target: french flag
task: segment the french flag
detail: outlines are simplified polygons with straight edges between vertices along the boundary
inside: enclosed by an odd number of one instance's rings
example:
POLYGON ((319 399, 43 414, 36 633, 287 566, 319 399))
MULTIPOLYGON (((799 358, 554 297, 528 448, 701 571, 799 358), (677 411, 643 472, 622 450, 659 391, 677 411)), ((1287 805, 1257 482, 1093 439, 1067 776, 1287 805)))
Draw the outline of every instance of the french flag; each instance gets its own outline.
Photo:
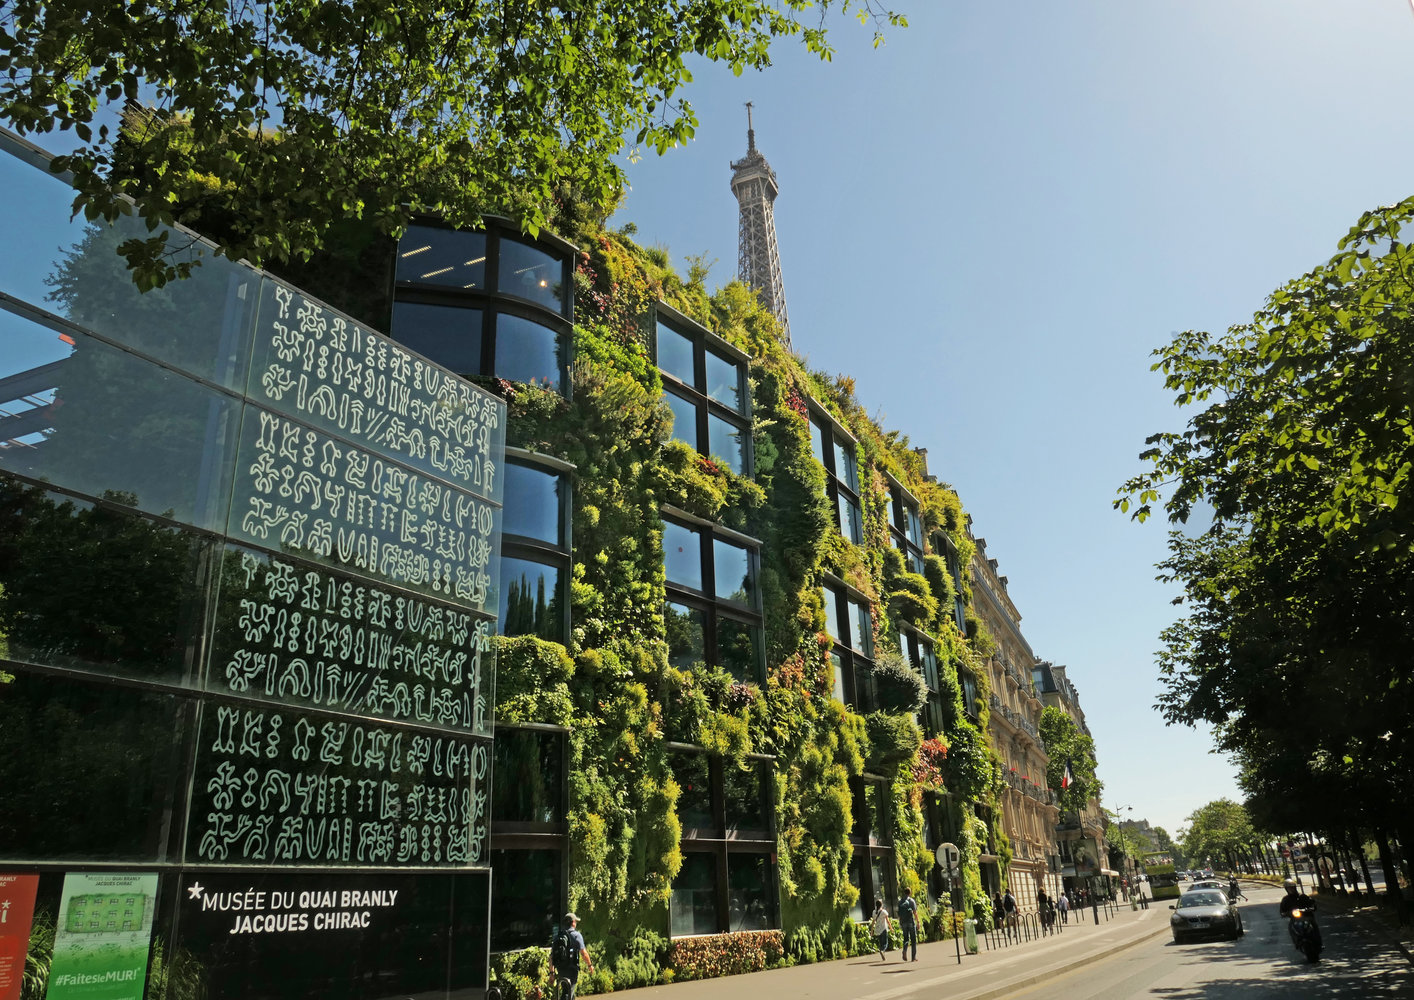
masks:
POLYGON ((1062 790, 1066 790, 1075 782, 1071 766, 1071 762, 1067 760, 1061 782, 1061 786, 1062 790))

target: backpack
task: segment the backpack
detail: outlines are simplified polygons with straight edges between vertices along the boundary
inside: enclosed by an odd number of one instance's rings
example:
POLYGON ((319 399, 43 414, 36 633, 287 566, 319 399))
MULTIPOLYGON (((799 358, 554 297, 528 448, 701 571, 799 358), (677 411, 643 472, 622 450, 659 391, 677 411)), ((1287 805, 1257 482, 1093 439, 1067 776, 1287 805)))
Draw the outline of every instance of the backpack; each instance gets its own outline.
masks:
POLYGON ((565 969, 575 964, 577 959, 577 951, 568 930, 563 930, 555 937, 551 950, 551 961, 556 969, 565 969))

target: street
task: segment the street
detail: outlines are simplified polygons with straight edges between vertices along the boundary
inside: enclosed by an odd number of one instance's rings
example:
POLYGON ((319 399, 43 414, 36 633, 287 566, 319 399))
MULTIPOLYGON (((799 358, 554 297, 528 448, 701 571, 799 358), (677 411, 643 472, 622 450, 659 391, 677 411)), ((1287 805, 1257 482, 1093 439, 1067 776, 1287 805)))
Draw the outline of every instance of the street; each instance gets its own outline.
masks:
POLYGON ((1309 965, 1292 947, 1278 909, 1281 890, 1243 888, 1252 898, 1240 904, 1247 935, 1238 940, 1175 945, 1167 934, 1011 995, 1028 1000, 1129 1000, 1133 998, 1161 997, 1170 1000, 1294 1000, 1298 998, 1377 998, 1414 997, 1414 966, 1390 945, 1369 936, 1348 914, 1323 913, 1320 920, 1325 946, 1321 963, 1309 965))

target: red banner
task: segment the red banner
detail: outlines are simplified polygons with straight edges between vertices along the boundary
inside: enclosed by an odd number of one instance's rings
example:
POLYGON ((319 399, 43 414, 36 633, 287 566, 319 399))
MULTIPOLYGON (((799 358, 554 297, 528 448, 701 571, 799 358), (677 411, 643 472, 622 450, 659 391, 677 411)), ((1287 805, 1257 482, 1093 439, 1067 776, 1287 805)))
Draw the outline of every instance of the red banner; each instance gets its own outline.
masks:
POLYGON ((28 948, 33 911, 39 878, 36 874, 0 873, 0 1000, 18 1000, 28 948))

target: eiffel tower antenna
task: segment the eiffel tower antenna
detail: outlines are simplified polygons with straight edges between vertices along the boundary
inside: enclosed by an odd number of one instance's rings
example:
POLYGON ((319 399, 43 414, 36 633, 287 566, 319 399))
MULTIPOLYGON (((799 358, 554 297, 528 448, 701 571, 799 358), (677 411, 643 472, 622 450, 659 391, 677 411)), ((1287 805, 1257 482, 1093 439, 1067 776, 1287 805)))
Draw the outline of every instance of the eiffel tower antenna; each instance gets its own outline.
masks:
POLYGON ((789 325, 774 222, 773 203, 779 191, 775 174, 756 146, 752 115, 753 104, 747 101, 748 129, 748 151, 744 158, 730 164, 732 169, 731 190, 738 200, 739 214, 738 279, 758 293, 763 305, 774 315, 781 329, 781 339, 787 348, 791 347, 789 325))

